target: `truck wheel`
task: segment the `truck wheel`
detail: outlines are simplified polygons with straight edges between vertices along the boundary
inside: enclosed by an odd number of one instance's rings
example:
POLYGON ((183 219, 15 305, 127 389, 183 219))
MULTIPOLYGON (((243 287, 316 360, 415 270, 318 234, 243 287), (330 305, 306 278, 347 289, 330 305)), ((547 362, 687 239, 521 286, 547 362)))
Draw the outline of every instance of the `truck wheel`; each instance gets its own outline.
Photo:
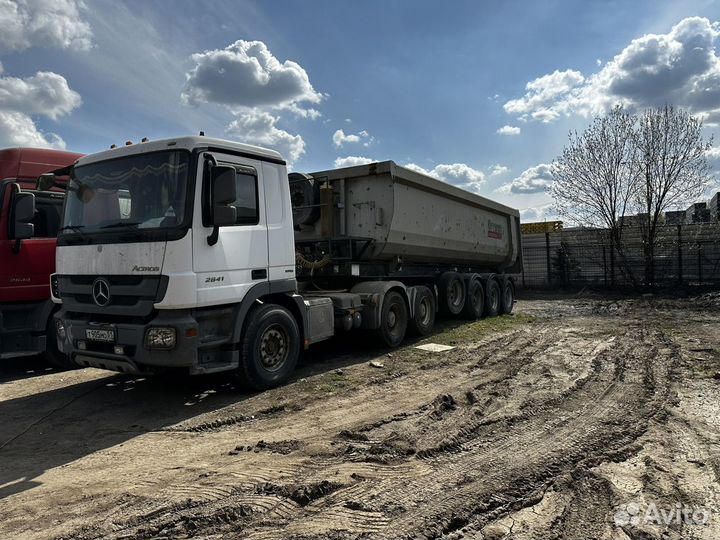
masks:
POLYGON ((385 296, 382 307, 381 314, 380 327, 377 331, 377 334, 383 344, 389 347, 396 347, 400 345, 404 338, 408 325, 408 308, 402 295, 396 291, 390 291, 385 296))
POLYGON ((421 286, 417 288, 414 304, 413 317, 410 322, 410 329, 415 335, 425 336, 431 333, 435 322, 435 316, 436 304, 434 295, 428 287, 421 286))
POLYGON ((254 307, 247 315, 247 324, 241 342, 241 364, 238 372, 241 382, 257 390, 263 390, 278 386, 287 381, 297 365, 300 348, 300 335, 297 323, 291 313, 284 307, 274 304, 265 304, 254 307))
POLYGON ((467 296, 464 308, 462 313, 464 317, 471 320, 479 319, 484 315, 485 297, 485 292, 479 279, 474 278, 469 281, 467 296))
POLYGON ((42 355, 43 359, 48 363, 54 367, 61 370, 66 370, 77 369, 79 366, 72 361, 70 357, 62 353, 59 349, 57 343, 57 338, 55 328, 54 319, 51 315, 46 328, 46 348, 42 355))
POLYGON ((499 314, 501 299, 501 291, 498 282, 494 279, 488 279, 485 302, 485 315, 489 317, 493 317, 499 314))
POLYGON ((505 282, 502 290, 500 312, 503 314, 509 314, 512 312, 514 304, 514 286, 511 280, 507 279, 505 282))
POLYGON ((445 272, 440 277, 438 285, 440 303, 439 306, 442 313, 446 315, 459 315, 462 311, 465 304, 466 290, 465 283, 459 273, 455 272, 445 272))

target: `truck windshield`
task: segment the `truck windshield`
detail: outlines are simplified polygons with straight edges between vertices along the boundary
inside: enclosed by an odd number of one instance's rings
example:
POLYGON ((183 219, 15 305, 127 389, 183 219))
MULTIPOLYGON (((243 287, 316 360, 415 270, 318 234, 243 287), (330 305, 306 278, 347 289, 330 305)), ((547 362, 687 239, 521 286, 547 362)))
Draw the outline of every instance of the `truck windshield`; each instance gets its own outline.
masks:
POLYGON ((76 167, 69 185, 67 199, 61 231, 66 234, 76 233, 85 236, 94 232, 115 232, 174 228, 181 224, 185 215, 186 189, 189 165, 189 152, 175 150, 136 155, 76 167))

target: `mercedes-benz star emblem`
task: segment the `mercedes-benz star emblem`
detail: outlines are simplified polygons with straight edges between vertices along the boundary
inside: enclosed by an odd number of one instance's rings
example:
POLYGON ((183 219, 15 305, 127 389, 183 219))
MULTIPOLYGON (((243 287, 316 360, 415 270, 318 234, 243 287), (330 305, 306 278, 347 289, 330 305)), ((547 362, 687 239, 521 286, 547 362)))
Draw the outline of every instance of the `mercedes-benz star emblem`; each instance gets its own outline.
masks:
POLYGON ((94 281, 92 288, 92 296, 93 300, 98 306, 102 307, 107 305, 110 301, 110 291, 108 282, 104 278, 99 278, 94 281))

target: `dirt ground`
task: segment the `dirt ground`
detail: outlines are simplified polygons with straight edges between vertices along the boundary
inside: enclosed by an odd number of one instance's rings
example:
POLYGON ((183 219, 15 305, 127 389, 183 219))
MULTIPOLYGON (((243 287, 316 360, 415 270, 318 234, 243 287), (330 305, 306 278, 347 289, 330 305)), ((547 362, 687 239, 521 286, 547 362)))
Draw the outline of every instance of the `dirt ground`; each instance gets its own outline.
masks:
POLYGON ((515 315, 468 324, 447 324, 438 334, 388 354, 359 337, 336 340, 310 351, 292 384, 260 394, 242 393, 221 377, 188 380, 131 378, 92 369, 56 373, 35 360, 4 362, 0 372, 0 538, 437 538, 720 538, 720 301, 709 295, 688 299, 628 298, 615 300, 585 297, 539 298, 517 302, 515 315), (422 342, 454 345, 452 350, 440 353, 415 349, 422 342))

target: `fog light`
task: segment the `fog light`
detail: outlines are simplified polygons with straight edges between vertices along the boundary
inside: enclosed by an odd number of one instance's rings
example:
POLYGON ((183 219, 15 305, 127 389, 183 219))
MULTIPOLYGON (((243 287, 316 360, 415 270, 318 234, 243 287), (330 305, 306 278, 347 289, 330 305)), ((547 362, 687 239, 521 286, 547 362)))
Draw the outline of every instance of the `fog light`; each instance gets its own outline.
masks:
POLYGON ((84 341, 78 341, 77 344, 78 349, 83 350, 83 351, 86 350, 87 346, 86 342, 84 341))
POLYGON ((175 347, 176 341, 176 333, 175 328, 169 327, 155 327, 147 329, 145 336, 145 346, 150 349, 171 349, 175 347))
POLYGON ((120 345, 115 345, 114 348, 114 354, 119 355, 124 355, 124 347, 120 345))
POLYGON ((52 274, 50 278, 50 283, 52 296, 58 299, 60 299, 59 287, 59 279, 57 275, 58 274, 52 274))
POLYGON ((66 330, 63 321, 59 319, 56 319, 55 322, 56 329, 56 333, 59 338, 64 341, 66 338, 66 330))

